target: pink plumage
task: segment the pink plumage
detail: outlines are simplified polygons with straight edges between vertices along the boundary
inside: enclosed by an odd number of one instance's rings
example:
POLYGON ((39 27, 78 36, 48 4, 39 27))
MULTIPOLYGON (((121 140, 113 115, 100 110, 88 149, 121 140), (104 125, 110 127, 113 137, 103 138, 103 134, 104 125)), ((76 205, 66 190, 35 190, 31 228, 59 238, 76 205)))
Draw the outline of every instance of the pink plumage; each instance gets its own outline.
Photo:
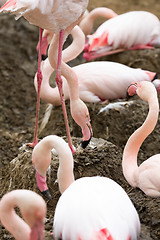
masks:
MULTIPOLYGON (((125 98, 127 93, 127 89, 130 84, 136 81, 151 81, 156 77, 156 73, 148 71, 143 70, 139 68, 137 69, 132 68, 119 63, 104 61, 99 61, 81 64, 74 67, 73 68, 78 77, 79 90, 79 94, 81 99, 86 102, 101 102, 107 100, 112 100, 120 98, 125 98)), ((58 94, 58 88, 52 88, 49 84, 50 75, 52 74, 53 70, 49 63, 47 58, 41 65, 44 78, 42 85, 43 86, 40 95, 43 100, 54 105, 60 105, 60 98, 58 94)), ((63 77, 64 87, 63 85, 64 95, 65 99, 69 99, 69 90, 67 82, 63 77)), ((160 88, 160 80, 157 79, 153 81, 153 85, 155 81, 156 81, 156 86, 159 92, 160 88)), ((35 86, 37 90, 36 76, 35 77, 35 86)))
POLYGON ((46 213, 46 204, 42 197, 40 196, 36 193, 32 191, 23 189, 18 189, 20 190, 14 190, 4 195, 0 201, 0 220, 4 227, 13 235, 16 240, 43 240, 44 238, 44 220, 46 213), (23 219, 17 215, 16 211, 15 211, 14 207, 18 207, 23 217, 23 219))
POLYGON ((61 138, 53 134, 42 139, 35 147, 32 153, 32 160, 37 174, 41 176, 41 181, 37 181, 37 186, 45 196, 49 197, 49 190, 46 191, 46 172, 51 162, 51 151, 54 147, 58 155, 59 163, 57 174, 59 189, 62 194, 57 204, 54 217, 53 231, 55 240, 61 239, 66 240, 118 240, 137 240, 140 232, 140 223, 138 214, 134 206, 126 193, 121 186, 114 181, 106 177, 95 176, 93 177, 85 177, 75 180, 73 171, 74 167, 74 161, 72 153, 66 142, 61 138))
POLYGON ((64 192, 61 196, 57 204, 54 217, 53 231, 54 231, 55 240, 61 239, 66 240, 123 240, 137 240, 140 230, 140 223, 138 215, 136 210, 126 193, 119 184, 108 178, 95 176, 96 177, 84 177, 77 180, 72 183, 64 192))
MULTIPOLYGON (((65 104, 63 97, 61 73, 68 67, 64 64, 62 69, 61 67, 61 58, 63 43, 71 30, 80 20, 88 4, 88 0, 62 0, 64 1, 56 0, 8 0, 5 5, 0 8, 0 12, 4 12, 11 13, 16 15, 16 20, 22 16, 30 22, 30 23, 40 27, 40 34, 39 39, 40 45, 39 49, 38 68, 37 79, 38 87, 37 100, 36 117, 35 130, 33 143, 28 144, 32 147, 36 145, 38 141, 37 137, 38 121, 39 115, 40 95, 40 91, 42 79, 42 76, 40 68, 41 56, 41 47, 42 33, 42 29, 46 29, 55 33, 56 37, 55 38, 56 43, 54 40, 51 44, 50 49, 53 49, 53 54, 49 54, 50 63, 53 67, 57 69, 56 74, 56 81, 59 89, 64 117, 66 129, 69 145, 74 153, 74 147, 73 149, 70 133, 66 109, 65 104), (58 54, 58 59, 56 58, 58 54), (56 52, 58 48, 58 52, 56 52)), ((77 104, 84 114, 82 115, 85 119, 84 109, 87 113, 88 110, 84 103, 83 104, 80 100, 77 104)), ((69 67, 67 71, 64 72, 69 75, 69 67)), ((70 86, 75 82, 76 83, 75 79, 70 86)), ((86 120, 83 118, 83 122, 86 120)), ((88 135, 87 138, 88 141, 88 135)))
POLYGON ((149 12, 143 11, 132 11, 114 17, 108 20, 101 25, 99 27, 94 34, 88 36, 88 43, 85 48, 84 58, 90 60, 99 57, 111 54, 129 49, 138 49, 151 48, 155 45, 160 44, 160 22, 158 18, 153 14, 149 12))
POLYGON ((65 29, 78 19, 85 10, 88 4, 87 0, 80 1, 66 0, 61 1, 59 0, 44 0, 46 1, 40 0, 9 0, 0 8, 0 12, 5 12, 10 13, 16 15, 16 19, 17 19, 23 16, 25 18, 31 23, 44 29, 47 29, 56 33, 59 33, 60 30, 65 29))
POLYGON ((137 161, 137 156, 140 148, 143 142, 147 137, 154 129, 158 120, 159 112, 159 104, 156 90, 150 82, 144 81, 143 82, 135 83, 128 89, 128 93, 131 95, 137 94, 143 101, 147 101, 149 105, 149 111, 146 119, 142 126, 133 133, 128 140, 124 149, 123 155, 122 166, 124 175, 129 184, 134 187, 138 187, 147 195, 153 197, 160 197, 160 154, 155 154, 157 155, 152 156, 138 166, 137 161))

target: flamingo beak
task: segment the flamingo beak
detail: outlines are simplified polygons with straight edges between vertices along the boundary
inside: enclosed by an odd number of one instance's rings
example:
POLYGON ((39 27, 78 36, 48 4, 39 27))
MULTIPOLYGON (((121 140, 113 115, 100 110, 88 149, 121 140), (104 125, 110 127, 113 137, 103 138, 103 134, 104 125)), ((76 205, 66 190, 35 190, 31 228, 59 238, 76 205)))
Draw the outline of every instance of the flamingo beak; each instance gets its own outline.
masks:
POLYGON ((52 200, 52 197, 48 188, 47 190, 40 192, 44 195, 43 196, 50 200, 52 200))
POLYGON ((36 172, 36 179, 38 188, 44 197, 45 197, 50 200, 52 199, 52 197, 49 191, 46 181, 46 177, 41 176, 35 168, 36 172))
POLYGON ((91 122, 87 123, 87 129, 89 130, 90 134, 90 138, 88 140, 84 140, 81 142, 81 146, 84 150, 86 148, 90 141, 93 135, 93 133, 92 128, 90 123, 91 122))
POLYGON ((126 98, 128 99, 132 96, 136 94, 137 87, 137 83, 133 83, 130 85, 129 86, 127 89, 127 91, 126 98))
POLYGON ((32 227, 31 229, 30 238, 29 240, 35 240, 35 239, 39 240, 43 240, 44 238, 44 224, 38 219, 32 227))
POLYGON ((157 72, 151 82, 157 79, 158 79, 158 74, 157 72))

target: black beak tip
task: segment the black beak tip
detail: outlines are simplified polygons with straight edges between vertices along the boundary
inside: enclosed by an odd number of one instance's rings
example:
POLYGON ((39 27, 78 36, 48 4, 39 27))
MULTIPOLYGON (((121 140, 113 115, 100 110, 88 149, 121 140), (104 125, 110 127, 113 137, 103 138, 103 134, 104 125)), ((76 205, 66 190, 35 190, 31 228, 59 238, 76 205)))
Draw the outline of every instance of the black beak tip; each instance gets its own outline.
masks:
POLYGON ((132 96, 129 95, 127 91, 126 96, 126 100, 129 100, 132 96))
POLYGON ((88 126, 90 132, 90 136, 89 140, 82 141, 81 143, 81 147, 84 149, 88 146, 89 142, 90 142, 93 135, 91 128, 88 126))
POLYGON ((42 57, 43 62, 47 57, 48 56, 43 54, 42 57))
POLYGON ((84 141, 81 142, 81 147, 84 149, 87 147, 91 139, 84 141))
POLYGON ((41 192, 43 196, 50 200, 52 200, 52 197, 48 189, 46 190, 41 192))
POLYGON ((158 79, 158 74, 157 72, 152 80, 153 81, 157 79, 158 79))

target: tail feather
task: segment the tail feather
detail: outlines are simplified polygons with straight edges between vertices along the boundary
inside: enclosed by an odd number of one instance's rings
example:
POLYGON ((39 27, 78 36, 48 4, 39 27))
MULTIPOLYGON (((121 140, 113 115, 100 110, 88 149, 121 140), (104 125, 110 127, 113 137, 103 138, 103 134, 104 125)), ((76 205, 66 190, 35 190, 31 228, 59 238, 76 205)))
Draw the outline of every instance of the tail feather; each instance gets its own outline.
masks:
POLYGON ((49 120, 52 110, 53 106, 52 104, 48 104, 46 109, 45 112, 44 116, 41 123, 39 130, 39 135, 41 133, 47 124, 49 120))

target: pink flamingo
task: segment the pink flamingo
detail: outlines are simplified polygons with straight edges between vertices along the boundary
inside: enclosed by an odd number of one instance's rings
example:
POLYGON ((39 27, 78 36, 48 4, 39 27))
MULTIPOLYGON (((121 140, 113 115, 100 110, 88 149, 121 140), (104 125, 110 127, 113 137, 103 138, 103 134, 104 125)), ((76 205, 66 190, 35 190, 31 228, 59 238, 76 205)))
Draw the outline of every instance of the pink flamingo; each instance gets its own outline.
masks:
MULTIPOLYGON (((99 17, 103 17, 108 19, 114 17, 118 15, 112 10, 108 8, 103 7, 99 7, 92 10, 92 11, 88 13, 88 12, 83 14, 82 20, 80 21, 79 26, 85 35, 86 36, 91 33, 93 29, 94 21, 99 17)), ((47 50, 48 46, 49 45, 54 34, 55 33, 48 30, 44 30, 42 40, 42 54, 45 55, 46 55, 47 50)), ((37 50, 39 49, 40 43, 39 41, 37 45, 37 50)))
POLYGON ((72 145, 67 116, 64 99, 63 98, 62 86, 61 71, 61 57, 62 49, 64 38, 64 31, 66 31, 66 36, 70 32, 75 25, 79 22, 88 4, 88 0, 81 0, 83 1, 77 0, 78 1, 70 0, 66 1, 66 0, 61 1, 59 0, 45 0, 47 1, 39 0, 36 1, 34 0, 29 1, 25 0, 9 0, 0 8, 0 12, 8 12, 16 15, 16 20, 22 16, 30 22, 30 23, 40 27, 40 35, 39 39, 40 43, 38 65, 38 74, 37 72, 38 90, 37 103, 36 118, 34 138, 33 143, 28 145, 33 147, 37 144, 38 140, 37 139, 37 134, 39 113, 40 97, 40 89, 42 80, 42 76, 40 68, 41 58, 41 49, 42 33, 42 29, 46 29, 54 32, 58 36, 57 41, 59 42, 59 46, 57 46, 58 50, 58 60, 55 54, 55 64, 57 64, 56 69, 57 69, 56 74, 56 81, 59 89, 66 127, 69 145, 74 153, 72 145))
MULTIPOLYGON (((147 71, 140 69, 135 69, 124 65, 119 63, 104 61, 91 62, 78 65, 72 68, 78 76, 79 94, 80 98, 85 102, 102 102, 108 100, 112 100, 120 98, 125 98, 128 86, 132 83, 136 81, 152 81, 155 85, 159 93, 160 89, 160 79, 154 80, 157 78, 157 74, 153 72, 147 71)), ((54 88, 49 85, 49 80, 52 73, 54 69, 51 66, 47 58, 41 65, 42 71, 44 78, 42 85, 43 86, 40 93, 40 97, 45 101, 54 105, 60 105, 60 99, 57 86, 54 88)), ((69 89, 67 82, 65 78, 63 78, 63 84, 64 98, 69 100, 70 96, 69 89)), ((64 59, 72 58, 72 49, 66 48, 67 53, 66 55, 64 51, 64 59)), ((34 82, 37 91, 37 78, 35 75, 35 80, 34 82)))
POLYGON ((85 48, 84 58, 88 60, 95 59, 95 58, 128 50, 141 49, 152 49, 154 45, 160 45, 160 22, 158 18, 150 12, 142 11, 132 11, 117 16, 110 19, 105 22, 98 28, 94 34, 88 36, 88 43, 85 48))
POLYGON ((42 197, 37 194, 36 193, 29 190, 23 190, 25 189, 21 190, 14 190, 8 193, 3 196, 0 202, 0 218, 1 222, 8 231, 13 235, 16 240, 43 240, 44 238, 44 220, 46 213, 46 206, 45 202, 42 197), (16 213, 14 209, 15 207, 19 207, 20 210, 23 217, 23 219, 20 218, 16 213))
POLYGON ((74 175, 73 171, 74 163, 73 157, 70 149, 65 141, 61 138, 53 134, 42 139, 33 150, 32 159, 36 172, 37 184, 41 192, 49 190, 46 183, 46 173, 51 161, 51 149, 54 147, 59 157, 59 166, 57 175, 58 179, 59 189, 62 195, 61 196, 56 207, 54 218, 54 223, 53 228, 55 240, 59 239, 82 240, 99 240, 106 239, 110 240, 117 239, 132 240, 137 239, 140 231, 140 224, 137 212, 128 196, 121 186, 109 178, 96 176, 94 177, 84 177, 74 181, 74 175))
POLYGON ((128 140, 124 149, 122 162, 123 172, 124 176, 131 186, 135 187, 139 187, 146 195, 153 197, 159 197, 160 195, 160 154, 156 154, 145 161, 139 166, 137 164, 137 157, 139 149, 143 142, 146 138, 154 129, 158 119, 159 111, 159 105, 158 101, 157 94, 155 87, 149 82, 143 81, 145 82, 136 83, 132 84, 128 89, 128 94, 131 95, 137 94, 141 99, 148 102, 149 106, 149 112, 147 117, 143 125, 139 128, 132 134, 128 140))
MULTIPOLYGON (((92 135, 92 128, 90 122, 90 118, 88 109, 84 102, 79 98, 79 94, 78 77, 74 69, 69 66, 63 61, 62 60, 61 67, 61 73, 65 78, 67 81, 69 89, 70 99, 70 108, 71 114, 75 122, 81 127, 83 136, 82 147, 84 148, 87 146, 91 139, 92 135)), ((48 58, 51 65, 54 70, 56 67, 56 63, 55 59, 56 59, 57 46, 58 42, 57 39, 58 35, 54 35, 54 36, 49 47, 48 54, 48 58)), ((63 95, 63 100, 64 98, 64 93, 63 95)))
MULTIPOLYGON (((78 90, 78 86, 76 82, 74 85, 74 78, 73 81, 72 85, 70 82, 70 88, 75 92, 74 95, 77 98, 72 100, 72 93, 71 98, 71 112, 72 116, 76 122, 82 129, 83 136, 82 147, 85 148, 88 144, 92 136, 92 129, 90 123, 89 113, 88 110, 84 104, 80 99, 79 101, 78 90), (79 104, 84 108, 83 111, 81 109, 79 110, 75 108, 76 112, 74 114, 73 106, 75 101, 79 104), (75 89, 72 88, 75 86, 75 89)), ((62 52, 62 57, 64 62, 67 62, 77 57, 83 50, 85 42, 85 37, 83 33, 79 27, 77 26, 76 26, 72 29, 71 34, 73 38, 71 45, 62 52)), ((50 76, 54 70, 51 66, 49 62, 49 61, 48 57, 44 62, 42 60, 41 67, 44 78, 41 89, 40 96, 44 101, 44 99, 49 103, 50 103, 50 99, 57 99, 59 104, 60 104, 60 99, 59 92, 53 92, 51 87, 49 85, 49 80, 50 76)), ((36 92, 38 88, 37 83, 37 73, 35 76, 34 82, 36 90, 36 92)), ((66 83, 65 86, 67 85, 68 92, 68 96, 70 99, 69 92, 68 83, 66 83)), ((64 80, 62 76, 63 82, 64 80)), ((63 87, 63 91, 64 93, 64 89, 63 87)), ((64 98, 65 100, 65 96, 64 94, 64 98)))

